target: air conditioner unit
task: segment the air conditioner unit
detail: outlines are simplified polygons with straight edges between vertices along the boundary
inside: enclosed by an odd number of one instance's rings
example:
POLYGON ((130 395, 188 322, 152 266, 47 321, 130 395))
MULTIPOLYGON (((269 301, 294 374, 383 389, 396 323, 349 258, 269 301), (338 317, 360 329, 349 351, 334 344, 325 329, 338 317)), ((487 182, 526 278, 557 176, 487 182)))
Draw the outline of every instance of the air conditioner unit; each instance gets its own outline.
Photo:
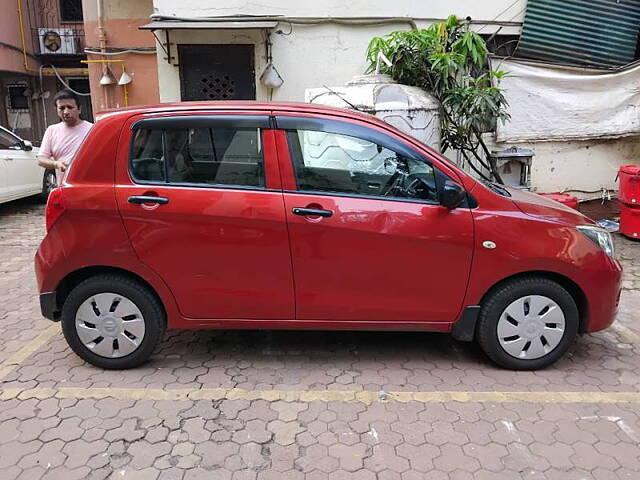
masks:
POLYGON ((38 35, 41 54, 50 55, 71 55, 79 53, 79 39, 72 28, 38 28, 38 35))

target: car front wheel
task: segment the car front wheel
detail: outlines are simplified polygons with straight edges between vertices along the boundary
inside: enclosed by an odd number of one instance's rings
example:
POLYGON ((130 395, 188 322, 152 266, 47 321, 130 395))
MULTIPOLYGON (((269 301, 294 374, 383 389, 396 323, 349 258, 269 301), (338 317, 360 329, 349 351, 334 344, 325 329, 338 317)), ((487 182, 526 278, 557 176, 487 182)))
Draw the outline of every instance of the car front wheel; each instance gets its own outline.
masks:
POLYGON ((136 367, 148 360, 163 335, 165 328, 165 316, 160 302, 148 288, 135 280, 120 275, 101 275, 87 279, 74 288, 66 299, 62 311, 62 326, 64 335, 69 345, 78 356, 96 366, 107 369, 124 369, 136 367))
POLYGON ((559 284, 549 279, 537 277, 527 277, 513 280, 499 287, 489 294, 481 309, 478 327, 478 340, 482 349, 495 363, 506 368, 518 370, 533 370, 547 367, 559 359, 567 350, 577 334, 579 321, 579 312, 571 295, 559 284))
POLYGON ((57 187, 57 181, 56 174, 55 170, 46 169, 44 173, 43 178, 42 191, 40 195, 40 198, 43 203, 47 202, 50 192, 57 187))

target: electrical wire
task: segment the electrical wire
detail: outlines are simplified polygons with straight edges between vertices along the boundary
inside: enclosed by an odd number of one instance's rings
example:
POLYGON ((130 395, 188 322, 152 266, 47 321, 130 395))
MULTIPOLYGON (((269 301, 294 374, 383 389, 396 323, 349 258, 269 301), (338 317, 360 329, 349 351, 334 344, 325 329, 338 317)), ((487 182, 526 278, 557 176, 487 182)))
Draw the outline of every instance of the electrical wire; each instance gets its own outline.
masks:
POLYGON ((63 84, 65 88, 69 90, 75 94, 80 96, 84 96, 88 97, 92 94, 90 93, 85 93, 79 92, 70 87, 63 79, 58 73, 57 69, 52 65, 48 65, 54 72, 59 81, 63 84))
POLYGON ((84 48, 84 53, 96 55, 113 56, 121 55, 131 53, 138 54, 142 54, 155 55, 157 52, 155 48, 151 46, 149 50, 144 50, 136 48, 132 48, 120 50, 116 52, 113 51, 109 52, 103 52, 97 49, 94 49, 90 47, 84 48))
MULTIPOLYGON (((495 22, 499 16, 500 16, 509 10, 514 6, 522 0, 515 0, 514 2, 509 5, 509 6, 499 13, 489 22, 488 22, 475 33, 479 33, 486 28, 489 24, 490 23, 495 22)), ((522 11, 512 17, 509 21, 505 22, 505 23, 509 22, 523 11, 525 10, 523 9, 522 11)))

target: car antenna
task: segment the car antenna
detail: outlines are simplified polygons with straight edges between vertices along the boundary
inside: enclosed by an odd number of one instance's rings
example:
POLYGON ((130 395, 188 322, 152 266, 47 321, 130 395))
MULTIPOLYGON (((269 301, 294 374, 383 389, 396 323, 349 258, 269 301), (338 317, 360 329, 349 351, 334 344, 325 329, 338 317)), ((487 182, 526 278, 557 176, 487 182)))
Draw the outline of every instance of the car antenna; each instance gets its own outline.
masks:
POLYGON ((329 91, 332 94, 337 96, 353 109, 357 111, 359 111, 363 113, 368 113, 364 110, 356 106, 350 102, 341 94, 335 91, 326 85, 322 86, 329 91))

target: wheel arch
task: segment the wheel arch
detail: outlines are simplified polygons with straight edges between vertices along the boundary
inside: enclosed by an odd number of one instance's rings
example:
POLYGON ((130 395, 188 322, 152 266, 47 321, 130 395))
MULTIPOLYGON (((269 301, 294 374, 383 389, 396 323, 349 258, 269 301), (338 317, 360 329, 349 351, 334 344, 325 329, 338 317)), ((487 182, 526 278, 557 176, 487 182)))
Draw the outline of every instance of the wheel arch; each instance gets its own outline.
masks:
POLYGON ((112 274, 124 276, 140 283, 149 289, 149 290, 157 299, 163 311, 165 322, 167 321, 167 309, 163 300, 154 287, 145 279, 139 275, 128 270, 122 268, 110 266, 89 266, 74 271, 66 275, 59 283, 56 289, 56 303, 58 308, 58 312, 61 311, 63 304, 70 293, 75 287, 88 278, 99 275, 108 274, 112 274))
POLYGON ((589 307, 587 298, 582 289, 576 283, 566 276, 554 272, 544 271, 528 271, 512 275, 497 282, 489 288, 481 298, 479 305, 482 306, 490 294, 507 283, 517 279, 531 277, 543 278, 554 281, 562 286, 572 297, 578 309, 579 317, 578 333, 582 333, 586 332, 589 319, 589 307))

